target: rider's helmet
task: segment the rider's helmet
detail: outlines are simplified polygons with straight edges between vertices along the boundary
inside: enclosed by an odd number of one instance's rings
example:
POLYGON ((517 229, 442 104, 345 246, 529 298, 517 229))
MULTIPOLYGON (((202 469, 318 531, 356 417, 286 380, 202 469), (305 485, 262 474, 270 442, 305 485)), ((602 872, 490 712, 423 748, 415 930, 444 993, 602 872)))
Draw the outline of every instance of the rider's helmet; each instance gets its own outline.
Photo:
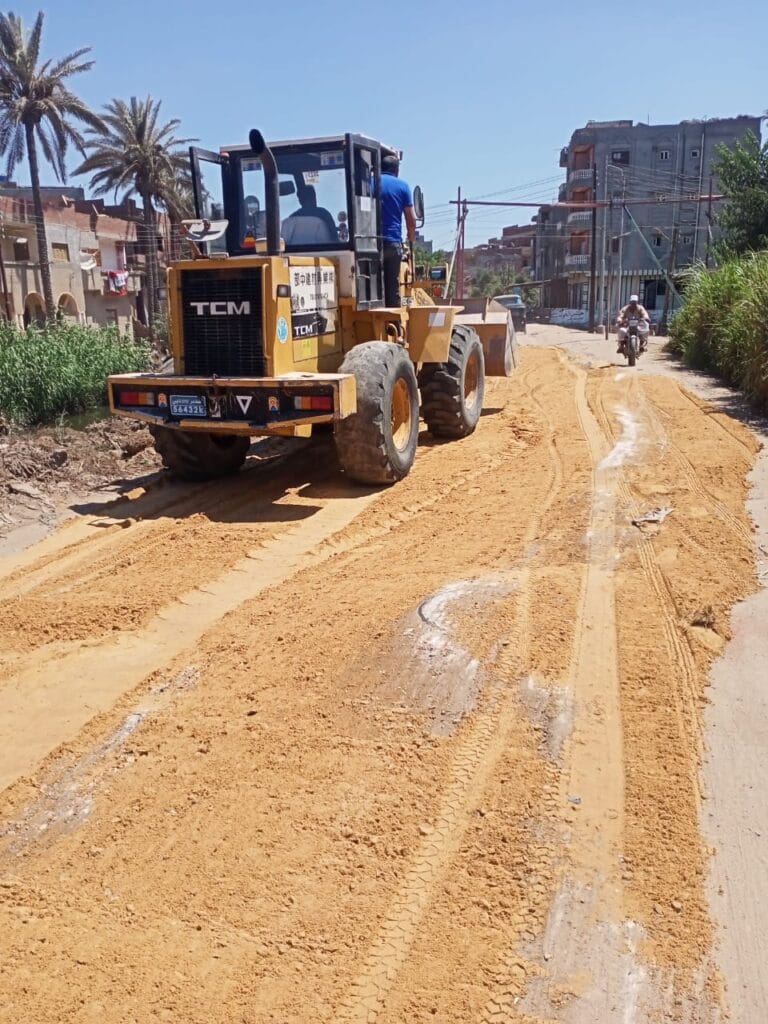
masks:
POLYGON ((631 294, 629 298, 629 302, 632 303, 638 303, 639 301, 639 296, 636 294, 631 294))

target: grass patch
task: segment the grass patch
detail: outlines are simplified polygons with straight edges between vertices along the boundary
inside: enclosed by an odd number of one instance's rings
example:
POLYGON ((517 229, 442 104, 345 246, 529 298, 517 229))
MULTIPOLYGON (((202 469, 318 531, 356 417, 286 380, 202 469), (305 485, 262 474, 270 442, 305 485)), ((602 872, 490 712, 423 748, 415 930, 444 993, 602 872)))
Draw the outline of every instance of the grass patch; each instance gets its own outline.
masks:
POLYGON ((0 413, 16 425, 29 426, 53 421, 65 414, 77 414, 104 405, 107 399, 106 380, 108 374, 147 370, 150 364, 149 344, 120 333, 117 328, 90 327, 65 323, 47 326, 43 329, 30 328, 24 331, 5 323, 0 325, 0 413))
POLYGON ((689 366, 714 373, 729 384, 742 390, 762 411, 768 411, 768 252, 760 252, 729 261, 717 270, 695 269, 689 275, 685 289, 685 304, 673 319, 670 328, 670 349, 681 357, 689 366))

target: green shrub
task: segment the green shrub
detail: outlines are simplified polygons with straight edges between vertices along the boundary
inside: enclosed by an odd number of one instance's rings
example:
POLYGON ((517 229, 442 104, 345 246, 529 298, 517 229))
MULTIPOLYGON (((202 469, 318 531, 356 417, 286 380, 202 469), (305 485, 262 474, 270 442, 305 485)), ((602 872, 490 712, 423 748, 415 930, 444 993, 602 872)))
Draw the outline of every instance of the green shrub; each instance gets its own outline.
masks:
POLYGON ((742 390, 763 409, 768 409, 768 252, 761 252, 731 260, 717 270, 695 269, 689 274, 685 289, 685 303, 670 325, 670 348, 692 367, 706 370, 719 376, 728 383, 742 390))
POLYGON ((106 377, 113 373, 146 370, 149 365, 149 346, 144 342, 135 342, 132 337, 122 334, 115 328, 90 327, 64 323, 23 331, 4 322, 0 327, 0 412, 11 421, 24 426, 52 421, 64 414, 73 414, 97 408, 106 402, 106 377))

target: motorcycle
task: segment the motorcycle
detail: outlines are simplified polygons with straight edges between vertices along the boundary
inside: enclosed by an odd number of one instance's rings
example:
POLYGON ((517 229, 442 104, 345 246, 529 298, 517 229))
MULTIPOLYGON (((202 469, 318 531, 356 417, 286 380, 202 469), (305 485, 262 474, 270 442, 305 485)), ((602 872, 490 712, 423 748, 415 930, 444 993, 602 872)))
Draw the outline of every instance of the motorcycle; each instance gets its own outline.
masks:
POLYGON ((639 319, 635 317, 630 317, 627 322, 627 337, 622 343, 622 349, 623 353, 627 359, 629 366, 635 366, 638 357, 641 351, 641 343, 639 329, 639 319))

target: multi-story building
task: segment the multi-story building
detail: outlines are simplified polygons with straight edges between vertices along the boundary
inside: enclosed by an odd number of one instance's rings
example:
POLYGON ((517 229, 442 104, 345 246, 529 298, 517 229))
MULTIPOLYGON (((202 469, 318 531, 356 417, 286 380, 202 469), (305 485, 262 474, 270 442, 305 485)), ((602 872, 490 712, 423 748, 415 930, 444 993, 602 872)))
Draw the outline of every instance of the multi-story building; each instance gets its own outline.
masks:
POLYGON ((550 225, 554 207, 542 207, 539 217, 536 278, 551 278, 552 286, 571 309, 588 310, 593 265, 595 270, 595 314, 598 321, 621 306, 632 292, 637 294, 656 320, 675 308, 676 297, 670 285, 678 271, 698 261, 705 261, 717 232, 715 220, 718 184, 713 172, 719 145, 733 146, 750 131, 760 138, 761 118, 741 115, 733 118, 684 121, 678 124, 651 125, 629 121, 591 122, 575 132, 561 153, 560 166, 566 169, 567 179, 560 189, 559 200, 567 205, 563 247, 558 231, 542 231, 544 223, 550 225), (588 203, 600 203, 596 217, 596 250, 592 260, 593 213, 588 203))
MULTIPOLYGON (((138 255, 137 224, 142 214, 132 203, 119 207, 108 207, 101 201, 85 200, 81 189, 57 190, 45 189, 43 199, 54 299, 62 315, 85 324, 114 325, 126 330, 135 320, 144 321, 142 286, 144 257, 138 255)), ((20 325, 43 322, 44 302, 38 255, 35 214, 29 190, 10 185, 0 188, 0 249, 4 273, 0 279, 0 315, 20 325)))
POLYGON ((531 276, 536 224, 532 223, 528 225, 513 225, 502 228, 501 237, 493 237, 486 242, 464 251, 464 269, 465 277, 469 282, 477 273, 490 270, 502 276, 509 276, 511 283, 517 274, 531 276))
MULTIPOLYGON (((533 260, 536 281, 540 281, 540 305, 546 308, 566 307, 568 303, 568 284, 565 267, 565 262, 569 239, 567 227, 568 211, 566 207, 554 204, 541 207, 535 219, 534 253, 533 260)), ((561 186, 560 200, 565 201, 565 186, 561 186)))

